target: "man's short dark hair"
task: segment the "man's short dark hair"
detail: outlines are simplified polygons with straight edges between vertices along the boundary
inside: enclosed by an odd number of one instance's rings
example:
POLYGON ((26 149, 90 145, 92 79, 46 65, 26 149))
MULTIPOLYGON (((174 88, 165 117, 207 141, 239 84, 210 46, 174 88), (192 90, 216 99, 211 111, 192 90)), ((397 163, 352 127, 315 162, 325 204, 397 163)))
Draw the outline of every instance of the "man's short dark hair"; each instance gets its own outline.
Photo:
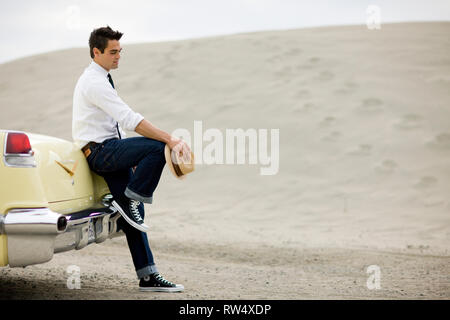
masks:
POLYGON ((118 31, 114 31, 108 26, 95 29, 91 32, 89 40, 90 54, 91 58, 94 58, 95 56, 93 51, 94 47, 99 49, 101 53, 103 53, 108 44, 108 40, 120 40, 121 36, 124 34, 118 31))

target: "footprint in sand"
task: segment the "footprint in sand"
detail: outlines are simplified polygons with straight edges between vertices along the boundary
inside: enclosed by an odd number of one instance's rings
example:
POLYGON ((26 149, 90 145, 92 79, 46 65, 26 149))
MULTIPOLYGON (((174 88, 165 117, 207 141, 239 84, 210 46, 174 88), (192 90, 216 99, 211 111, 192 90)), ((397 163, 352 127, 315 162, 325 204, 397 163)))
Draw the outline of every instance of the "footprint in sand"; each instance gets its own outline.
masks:
POLYGON ((338 131, 333 131, 328 135, 323 137, 322 140, 325 141, 333 142, 338 140, 341 137, 341 133, 338 131))
POLYGON ((189 50, 196 49, 200 46, 200 42, 195 40, 191 40, 188 45, 188 48, 189 50))
POLYGON ((266 62, 269 63, 277 63, 282 61, 282 58, 281 57, 277 55, 272 55, 274 56, 271 56, 267 58, 266 57, 266 62))
POLYGON ((172 53, 177 51, 184 46, 180 44, 175 44, 171 47, 171 51, 172 53))
POLYGON ((363 106, 369 109, 372 108, 380 106, 382 103, 382 101, 380 99, 376 98, 368 98, 363 100, 363 106))
POLYGON ((250 43, 255 46, 260 46, 261 45, 261 41, 257 40, 250 40, 250 43))
POLYGON ((329 81, 333 79, 334 78, 334 74, 332 72, 328 71, 324 71, 319 74, 318 79, 321 81, 329 81))
POLYGON ((162 75, 162 78, 168 80, 166 79, 171 79, 175 77, 173 72, 169 71, 165 71, 162 75))
POLYGON ((235 104, 224 104, 216 108, 212 108, 210 116, 214 117, 215 116, 219 114, 230 112, 232 109, 237 107, 237 105, 235 104))
POLYGON ((302 53, 302 50, 298 48, 294 48, 290 50, 289 53, 291 55, 298 55, 302 53))
POLYGON ((303 64, 305 65, 300 65, 296 66, 296 70, 299 72, 301 72, 305 70, 306 68, 306 70, 313 69, 313 66, 312 66, 308 64, 303 64))
POLYGON ((305 98, 310 96, 310 91, 306 89, 301 89, 303 90, 300 90, 296 93, 295 98, 305 98))
POLYGON ((421 124, 422 118, 420 115, 414 114, 407 114, 394 125, 396 127, 403 130, 410 130, 420 128, 421 124))
POLYGON ((369 144, 360 144, 357 148, 346 153, 350 155, 362 156, 366 156, 371 154, 372 146, 369 144))
POLYGON ((444 199, 443 199, 439 196, 435 195, 431 195, 423 199, 423 202, 422 202, 425 207, 434 207, 439 206, 444 204, 444 199))
POLYGON ((303 106, 303 110, 308 111, 314 110, 316 107, 316 105, 312 103, 305 103, 303 106))
POLYGON ((297 105, 291 108, 291 111, 294 112, 308 112, 314 110, 316 107, 316 105, 312 103, 306 103, 301 106, 297 105))
POLYGON ((334 91, 336 94, 343 95, 349 94, 354 92, 358 86, 356 83, 348 81, 344 85, 344 87, 334 91))
POLYGON ((348 81, 345 83, 345 87, 349 88, 350 89, 355 89, 359 86, 354 82, 350 81, 348 81))
POLYGON ((437 135, 436 135, 434 140, 430 142, 427 143, 428 146, 434 148, 434 149, 445 150, 450 150, 450 133, 441 133, 437 135))
POLYGON ((385 174, 389 174, 395 171, 395 170, 398 166, 396 162, 392 160, 388 159, 386 159, 379 165, 375 167, 375 171, 379 173, 385 174))
POLYGON ((291 67, 285 67, 283 68, 278 70, 274 72, 274 75, 277 77, 285 77, 292 76, 292 71, 291 67))
POLYGON ((283 54, 286 57, 291 57, 300 55, 302 52, 302 50, 298 48, 293 48, 287 51, 283 54))
POLYGON ((319 123, 320 128, 321 127, 327 127, 334 124, 336 122, 336 118, 331 116, 329 116, 325 118, 319 123))
POLYGON ((381 100, 377 98, 368 98, 363 100, 361 104, 358 108, 358 112, 359 111, 363 113, 378 113, 382 111, 382 104, 383 104, 382 100, 381 100))
POLYGON ((293 106, 291 109, 291 111, 295 113, 299 113, 303 111, 303 108, 299 106, 293 106))
POLYGON ((414 187, 418 189, 427 189, 433 187, 437 184, 438 180, 433 176, 422 176, 419 181, 414 184, 414 187))
POLYGON ((317 107, 312 103, 306 103, 301 106, 297 105, 292 108, 291 111, 296 112, 294 113, 301 112, 308 112, 313 110, 317 107))
POLYGON ((342 89, 338 89, 333 92, 336 94, 341 95, 345 95, 350 93, 351 91, 345 88, 340 88, 342 89))
POLYGON ((445 84, 450 83, 450 75, 446 74, 440 74, 442 75, 437 75, 430 77, 424 80, 427 82, 438 83, 445 84))

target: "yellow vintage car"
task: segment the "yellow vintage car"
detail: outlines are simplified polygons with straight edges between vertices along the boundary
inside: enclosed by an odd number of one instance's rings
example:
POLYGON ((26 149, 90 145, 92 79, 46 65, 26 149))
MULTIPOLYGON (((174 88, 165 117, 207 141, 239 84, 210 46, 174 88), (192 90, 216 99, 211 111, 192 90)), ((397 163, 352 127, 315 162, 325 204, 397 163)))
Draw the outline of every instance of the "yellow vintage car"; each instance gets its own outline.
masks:
POLYGON ((1 154, 0 169, 0 266, 20 267, 47 262, 52 259, 54 253, 81 249, 89 244, 102 242, 109 238, 123 235, 123 231, 117 231, 117 220, 120 216, 116 209, 111 205, 112 197, 104 179, 91 171, 81 150, 72 142, 49 136, 16 131, 0 130, 0 150, 1 154))

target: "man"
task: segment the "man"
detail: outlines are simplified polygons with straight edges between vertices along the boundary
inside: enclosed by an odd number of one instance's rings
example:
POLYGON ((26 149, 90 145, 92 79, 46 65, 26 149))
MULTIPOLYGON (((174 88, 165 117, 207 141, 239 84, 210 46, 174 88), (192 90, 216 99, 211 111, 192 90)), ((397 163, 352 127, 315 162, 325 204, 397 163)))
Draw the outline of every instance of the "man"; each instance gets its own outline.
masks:
POLYGON ((74 90, 72 132, 73 138, 86 155, 89 168, 104 178, 114 198, 113 204, 122 216, 118 221, 118 225, 125 233, 137 275, 140 280, 138 288, 142 291, 160 291, 171 292, 182 291, 184 287, 166 280, 158 273, 148 241, 146 233, 148 227, 144 222, 144 203, 152 203, 153 195, 165 164, 164 149, 166 145, 180 155, 190 155, 190 150, 185 142, 154 126, 140 114, 135 112, 121 100, 115 89, 110 70, 118 68, 121 51, 120 40, 122 33, 113 30, 108 26, 93 30, 89 38, 90 54, 93 60, 80 77, 74 90), (136 132, 143 136, 123 139, 125 134, 120 127, 136 132))

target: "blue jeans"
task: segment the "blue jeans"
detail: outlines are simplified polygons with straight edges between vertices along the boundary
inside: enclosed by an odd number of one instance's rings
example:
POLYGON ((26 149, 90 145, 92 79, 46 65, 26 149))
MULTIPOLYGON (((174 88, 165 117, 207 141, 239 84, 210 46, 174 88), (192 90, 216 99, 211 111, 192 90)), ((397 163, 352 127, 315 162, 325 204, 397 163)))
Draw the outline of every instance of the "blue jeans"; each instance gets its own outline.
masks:
MULTIPOLYGON (((165 163, 164 151, 165 143, 144 137, 133 137, 120 140, 116 138, 107 140, 91 148, 91 153, 87 159, 90 169, 104 178, 114 199, 124 209, 128 207, 130 198, 140 201, 139 211, 144 218, 145 214, 143 202, 152 203, 154 192, 159 182, 165 163), (137 166, 135 171, 131 170, 133 166, 137 166)), ((157 271, 153 256, 148 241, 147 234, 136 229, 127 223, 121 216, 118 220, 118 229, 124 231, 138 278, 141 278, 157 271)))

